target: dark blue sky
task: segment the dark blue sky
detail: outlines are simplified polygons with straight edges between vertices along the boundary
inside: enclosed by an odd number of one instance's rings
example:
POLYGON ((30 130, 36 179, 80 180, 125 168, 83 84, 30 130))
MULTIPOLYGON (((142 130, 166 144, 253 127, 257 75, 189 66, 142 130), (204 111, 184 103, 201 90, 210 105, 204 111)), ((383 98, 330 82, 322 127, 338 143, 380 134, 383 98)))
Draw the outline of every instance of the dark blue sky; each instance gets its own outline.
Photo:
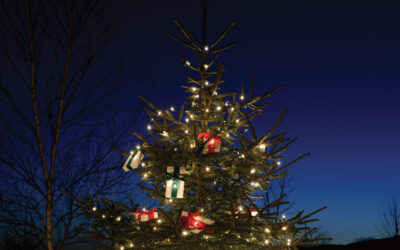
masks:
MULTIPOLYGON (((360 236, 378 236, 374 226, 378 222, 377 210, 391 193, 399 191, 400 164, 399 160, 400 144, 400 100, 398 96, 400 91, 400 3, 376 1, 290 1, 233 1, 209 1, 208 28, 210 41, 234 19, 237 24, 225 41, 237 41, 239 45, 222 54, 220 60, 226 64, 225 90, 238 90, 242 82, 249 83, 252 71, 256 72, 256 91, 260 93, 281 84, 286 87, 269 99, 270 106, 256 124, 260 133, 268 129, 284 107, 288 107, 288 113, 280 128, 301 139, 289 149, 288 156, 293 157, 311 151, 311 156, 292 167, 294 192, 290 198, 296 200, 296 207, 309 211, 327 205, 328 209, 318 215, 324 230, 328 230, 336 243, 346 243, 360 236)), ((184 99, 184 90, 178 86, 185 82, 188 72, 182 67, 179 56, 195 58, 193 52, 183 47, 165 35, 165 31, 180 34, 172 19, 178 17, 185 26, 200 34, 201 22, 201 1, 122 1, 121 28, 113 45, 117 55, 121 54, 127 67, 145 66, 150 69, 140 90, 158 105, 179 105, 184 99), (153 81, 156 86, 151 97, 149 87, 153 81)), ((133 99, 124 104, 135 105, 137 101, 133 99)))

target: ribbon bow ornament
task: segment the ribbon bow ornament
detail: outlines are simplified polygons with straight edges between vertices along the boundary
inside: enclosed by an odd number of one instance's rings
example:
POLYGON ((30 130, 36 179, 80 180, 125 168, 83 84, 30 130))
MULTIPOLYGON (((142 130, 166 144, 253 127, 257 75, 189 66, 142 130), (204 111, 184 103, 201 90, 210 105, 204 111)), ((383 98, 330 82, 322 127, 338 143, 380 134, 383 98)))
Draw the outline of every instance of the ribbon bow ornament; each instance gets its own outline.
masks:
POLYGON ((202 231, 207 231, 205 232, 212 233, 213 229, 212 225, 216 222, 212 220, 202 216, 200 216, 200 211, 193 213, 186 211, 182 211, 182 213, 179 221, 184 229, 188 229, 192 232, 194 233, 198 233, 202 231))

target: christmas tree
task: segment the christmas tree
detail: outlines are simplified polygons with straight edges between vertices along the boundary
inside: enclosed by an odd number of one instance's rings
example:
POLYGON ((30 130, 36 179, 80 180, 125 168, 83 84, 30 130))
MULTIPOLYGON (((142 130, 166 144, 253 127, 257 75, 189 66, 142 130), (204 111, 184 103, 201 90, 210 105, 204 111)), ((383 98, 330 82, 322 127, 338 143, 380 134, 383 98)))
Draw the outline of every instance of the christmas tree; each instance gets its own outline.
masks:
POLYGON ((187 85, 182 86, 188 95, 180 110, 159 108, 143 97, 138 96, 148 105, 145 109, 149 117, 148 134, 133 133, 143 142, 128 154, 121 151, 127 158, 122 168, 126 171, 132 171, 142 176, 141 189, 146 192, 149 199, 157 201, 157 206, 146 209, 135 204, 133 196, 129 205, 107 199, 89 196, 76 199, 83 215, 91 220, 91 229, 82 229, 90 240, 101 241, 106 249, 255 249, 263 248, 290 249, 298 245, 311 242, 308 236, 315 229, 307 227, 309 223, 318 220, 309 218, 324 207, 306 215, 301 211, 290 218, 272 212, 274 207, 287 203, 284 195, 266 206, 257 201, 274 181, 287 175, 287 167, 307 156, 308 153, 282 165, 282 152, 297 139, 288 139, 285 133, 274 132, 285 115, 286 109, 268 132, 261 136, 257 135, 252 120, 261 115, 265 107, 265 99, 282 87, 278 87, 258 96, 253 94, 254 80, 253 76, 249 92, 245 93, 243 84, 240 92, 226 93, 222 92, 224 65, 215 66, 219 53, 235 45, 235 43, 220 46, 220 43, 235 23, 231 23, 213 42, 206 41, 205 18, 204 16, 203 37, 201 42, 192 32, 182 26, 179 21, 175 20, 185 40, 168 33, 175 40, 196 52, 199 58, 196 63, 182 57, 183 65, 196 73, 197 77, 188 77, 187 85))

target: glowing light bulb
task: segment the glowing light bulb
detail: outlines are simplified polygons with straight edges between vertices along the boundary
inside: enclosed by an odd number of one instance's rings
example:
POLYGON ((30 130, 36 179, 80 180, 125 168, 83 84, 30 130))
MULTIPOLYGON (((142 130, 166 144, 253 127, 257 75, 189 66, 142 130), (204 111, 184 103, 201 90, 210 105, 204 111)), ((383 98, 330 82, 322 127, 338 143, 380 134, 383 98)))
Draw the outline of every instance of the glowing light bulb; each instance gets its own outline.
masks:
POLYGON ((242 211, 244 209, 240 206, 238 207, 239 211, 242 211))
POLYGON ((278 161, 277 164, 278 166, 281 165, 281 161, 278 161))
POLYGON ((287 229, 286 225, 285 227, 284 225, 282 228, 283 231, 286 231, 287 229))
POLYGON ((238 119, 236 119, 236 123, 239 123, 241 121, 238 119))
POLYGON ((262 144, 258 147, 262 150, 265 150, 266 146, 265 144, 262 144))
POLYGON ((287 239, 287 245, 290 246, 291 244, 291 239, 287 239))
POLYGON ((226 137, 230 137, 230 134, 228 133, 227 132, 226 137))
POLYGON ((258 212, 256 211, 251 211, 251 215, 254 217, 255 216, 257 216, 258 212))
POLYGON ((270 233, 270 229, 269 228, 265 228, 265 232, 268 233, 270 233))
POLYGON ((265 244, 269 244, 269 240, 267 238, 264 242, 265 244))
POLYGON ((188 134, 190 132, 187 130, 185 130, 185 133, 188 134))
POLYGON ((209 65, 208 64, 204 64, 204 68, 207 69, 208 69, 209 65))
POLYGON ((250 173, 251 172, 253 174, 257 171, 255 169, 251 169, 250 173))
POLYGON ((218 92, 216 90, 214 94, 216 97, 218 94, 218 92))
POLYGON ((173 202, 173 200, 171 199, 169 199, 169 202, 173 202))
POLYGON ((147 178, 148 174, 146 172, 144 175, 144 178, 147 178))
POLYGON ((190 66, 190 63, 187 59, 185 63, 187 66, 190 66))
POLYGON ((153 227, 153 230, 156 231, 158 229, 155 227, 153 227))
POLYGON ((199 95, 195 95, 194 98, 197 99, 199 98, 199 95))
POLYGON ((160 111, 157 112, 158 116, 161 116, 162 112, 160 111))
POLYGON ((242 100, 244 100, 244 95, 241 95, 240 98, 242 100))
POLYGON ((185 237, 186 235, 187 237, 188 233, 187 231, 183 231, 182 233, 185 237))
POLYGON ((204 47, 205 52, 206 51, 210 50, 209 49, 209 48, 206 44, 204 47))
POLYGON ((216 109, 219 111, 221 110, 221 107, 219 106, 218 105, 216 109))
POLYGON ((234 107, 230 107, 232 108, 229 110, 234 111, 234 107))
POLYGON ((242 153, 241 158, 245 158, 245 155, 243 154, 242 153))
POLYGON ((204 212, 204 210, 205 209, 201 208, 201 212, 204 212))
POLYGON ((151 125, 147 125, 147 129, 150 130, 152 129, 151 125))
POLYGON ((117 218, 116 216, 116 220, 118 223, 121 219, 121 217, 119 215, 117 218))
POLYGON ((92 209, 92 211, 96 211, 98 209, 94 206, 92 209))
POLYGON ((209 167, 208 167, 205 168, 208 173, 210 169, 209 167))
POLYGON ((136 145, 136 148, 139 149, 141 148, 140 145, 136 145))
POLYGON ((193 119, 194 117, 192 113, 190 116, 190 119, 193 119))
POLYGON ((206 80, 205 83, 206 87, 207 86, 209 85, 209 81, 206 80))
POLYGON ((189 118, 187 118, 185 120, 187 124, 189 122, 189 118))
POLYGON ((195 92, 197 91, 197 88, 196 87, 192 87, 192 91, 195 92))
POLYGON ((209 111, 209 109, 207 109, 204 111, 208 113, 209 111))
POLYGON ((142 167, 145 167, 145 163, 143 161, 141 164, 142 167))
POLYGON ((285 219, 286 217, 283 213, 282 215, 282 219, 285 219))
POLYGON ((106 217, 105 213, 104 215, 103 213, 102 218, 105 219, 106 217))
POLYGON ((157 222, 159 224, 162 222, 161 219, 158 219, 157 222))
POLYGON ((174 107, 170 107, 171 112, 172 111, 175 111, 175 108, 174 107))
POLYGON ((133 247, 134 246, 133 243, 129 243, 131 244, 128 246, 133 247))
POLYGON ((190 146, 191 148, 195 148, 195 144, 193 142, 190 146))
POLYGON ((165 131, 164 132, 163 130, 162 135, 166 137, 168 136, 168 133, 165 131))
POLYGON ((203 237, 206 239, 210 238, 206 235, 203 237))
POLYGON ((122 245, 120 248, 120 250, 124 250, 125 249, 122 245))

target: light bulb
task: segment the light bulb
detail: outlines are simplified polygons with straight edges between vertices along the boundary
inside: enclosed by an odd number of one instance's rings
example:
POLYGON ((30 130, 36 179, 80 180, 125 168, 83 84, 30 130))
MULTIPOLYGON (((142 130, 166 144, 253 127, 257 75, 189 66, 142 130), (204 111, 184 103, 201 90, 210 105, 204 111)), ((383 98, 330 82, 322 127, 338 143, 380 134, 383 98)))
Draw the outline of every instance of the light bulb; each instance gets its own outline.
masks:
POLYGON ((290 246, 291 244, 291 239, 287 239, 287 245, 290 246))
POLYGON ((270 229, 269 228, 265 228, 265 232, 268 233, 270 233, 270 229))
POLYGON ((242 153, 241 158, 245 158, 245 155, 243 154, 242 153))
POLYGON ((158 111, 157 115, 158 113, 158 116, 161 116, 162 112, 160 111, 158 111))
POLYGON ((209 49, 209 48, 206 44, 204 47, 205 52, 206 51, 210 50, 209 49))
POLYGON ((188 233, 187 231, 183 231, 182 233, 185 237, 186 235, 187 237, 188 233))
POLYGON ((283 231, 286 231, 287 229, 286 225, 285 227, 284 225, 282 228, 283 231))
POLYGON ((206 87, 207 86, 209 85, 209 81, 206 80, 205 83, 206 87))
POLYGON ((147 129, 150 130, 152 129, 151 125, 147 125, 147 129))
POLYGON ((238 207, 239 211, 242 211, 244 209, 240 206, 238 207))
POLYGON ((159 225, 161 223, 161 219, 158 219, 157 222, 159 225))
POLYGON ((194 98, 197 99, 199 98, 199 95, 195 95, 194 98))
POLYGON ((187 124, 189 122, 189 118, 187 118, 185 120, 187 124))
POLYGON ((92 209, 92 211, 96 211, 98 209, 94 206, 92 209))
POLYGON ((206 235, 203 237, 206 239, 210 238, 206 235))
POLYGON ((282 219, 285 219, 286 217, 283 213, 282 215, 282 219))
POLYGON ((187 66, 190 66, 190 63, 187 59, 185 63, 187 66))
POLYGON ((251 169, 250 173, 251 172, 253 174, 257 171, 255 169, 251 169))
POLYGON ((118 223, 121 219, 121 217, 119 215, 117 218, 116 216, 116 220, 118 223))
POLYGON ((195 148, 195 144, 193 142, 190 146, 191 148, 195 148))
POLYGON ((169 199, 169 202, 173 202, 173 200, 171 199, 169 199))
POLYGON ((238 119, 236 119, 236 123, 239 123, 241 121, 238 119))
POLYGON ((240 98, 242 100, 244 100, 244 95, 241 95, 240 98))
POLYGON ((141 148, 140 145, 136 145, 136 148, 139 149, 141 148))
POLYGON ((256 211, 251 211, 251 215, 254 217, 255 216, 257 216, 258 212, 256 211))
POLYGON ((231 109, 232 113, 234 111, 234 107, 231 107, 230 111, 231 109))
POLYGON ((214 94, 216 97, 218 94, 218 92, 216 90, 214 94))
POLYGON ((204 64, 204 68, 207 69, 208 69, 209 65, 208 64, 204 64))
POLYGON ((131 244, 128 246, 133 247, 134 246, 133 243, 129 243, 131 244))
POLYGON ((134 152, 132 151, 130 151, 131 156, 134 152))
POLYGON ((185 130, 185 133, 188 134, 190 132, 187 130, 185 130))
POLYGON ((263 242, 265 242, 265 244, 269 244, 269 240, 267 239, 263 242))
POLYGON ((148 174, 146 172, 144 175, 144 178, 147 178, 148 174))
POLYGON ((227 132, 226 137, 230 137, 230 134, 228 133, 227 132))
POLYGON ((229 103, 227 102, 225 102, 225 106, 229 106, 229 103))
POLYGON ((162 135, 166 137, 168 136, 168 133, 165 131, 164 132, 163 130, 162 135))
POLYGON ((175 111, 175 108, 174 107, 170 107, 171 112, 172 111, 175 111))
POLYGON ((153 230, 156 231, 158 229, 155 227, 153 227, 153 230))
POLYGON ((206 168, 207 173, 210 169, 209 167, 206 167, 206 168))
POLYGON ((277 164, 278 166, 281 165, 281 161, 277 161, 277 164))
POLYGON ((207 109, 204 111, 208 113, 209 111, 209 109, 207 109))
POLYGON ((262 150, 265 150, 266 147, 265 144, 262 144, 258 147, 262 150))
POLYGON ((190 116, 190 119, 193 119, 194 117, 192 113, 190 116))
POLYGON ((103 213, 102 218, 105 219, 106 217, 105 213, 104 215, 103 213))
POLYGON ((204 210, 205 209, 201 208, 201 212, 204 212, 204 210))
POLYGON ((192 86, 192 91, 195 92, 197 91, 197 88, 193 87, 192 86))
POLYGON ((221 107, 219 106, 218 105, 216 109, 219 111, 221 110, 221 107))
POLYGON ((125 249, 123 245, 122 247, 121 245, 120 250, 124 250, 125 249))
POLYGON ((145 167, 145 163, 143 161, 141 164, 142 167, 145 167))

